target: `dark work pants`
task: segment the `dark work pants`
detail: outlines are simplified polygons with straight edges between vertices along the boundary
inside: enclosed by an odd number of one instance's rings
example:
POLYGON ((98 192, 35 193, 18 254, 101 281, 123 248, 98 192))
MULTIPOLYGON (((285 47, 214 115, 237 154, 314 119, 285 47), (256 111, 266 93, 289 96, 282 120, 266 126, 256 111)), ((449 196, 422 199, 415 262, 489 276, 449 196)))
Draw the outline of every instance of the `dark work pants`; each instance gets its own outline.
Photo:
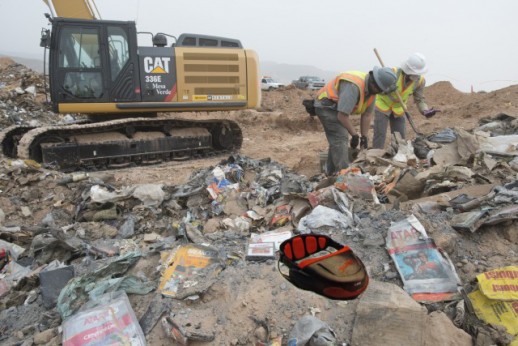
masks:
POLYGON ((405 139, 405 115, 395 117, 392 113, 388 116, 380 112, 376 109, 375 111, 374 120, 373 147, 373 148, 378 149, 383 149, 385 145, 387 129, 389 122, 390 124, 391 133, 399 132, 402 138, 405 139))
POLYGON ((316 112, 324 128, 326 137, 329 144, 327 163, 327 174, 332 175, 349 166, 348 145, 348 132, 338 120, 337 116, 338 111, 327 108, 316 107, 316 112))

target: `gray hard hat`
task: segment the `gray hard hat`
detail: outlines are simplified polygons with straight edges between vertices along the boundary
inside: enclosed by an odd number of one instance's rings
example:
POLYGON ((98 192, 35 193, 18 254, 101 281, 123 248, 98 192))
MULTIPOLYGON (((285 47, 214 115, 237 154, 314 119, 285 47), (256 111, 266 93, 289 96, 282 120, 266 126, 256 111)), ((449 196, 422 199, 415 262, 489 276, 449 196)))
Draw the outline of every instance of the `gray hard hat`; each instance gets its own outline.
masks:
POLYGON ((376 83, 383 93, 390 93, 396 89, 396 85, 397 77, 391 68, 385 67, 380 68, 376 66, 373 69, 373 76, 376 83))

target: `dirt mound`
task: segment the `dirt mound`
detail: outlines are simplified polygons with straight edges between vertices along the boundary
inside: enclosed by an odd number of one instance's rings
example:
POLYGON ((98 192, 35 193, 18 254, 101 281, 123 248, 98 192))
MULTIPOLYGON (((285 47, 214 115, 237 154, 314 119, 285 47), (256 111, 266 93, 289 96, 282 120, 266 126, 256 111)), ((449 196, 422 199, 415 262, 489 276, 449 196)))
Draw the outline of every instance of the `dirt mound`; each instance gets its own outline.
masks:
MULTIPOLYGON (((493 116, 499 113, 514 114, 518 114, 518 103, 512 101, 518 95, 518 85, 511 86, 500 90, 493 91, 489 93, 484 92, 464 93, 457 90, 447 81, 438 82, 426 87, 424 93, 428 106, 441 110, 441 113, 430 119, 427 119, 420 114, 411 97, 408 104, 409 113, 413 116, 414 121, 421 132, 428 133, 436 132, 445 127, 457 127, 469 130, 477 126, 480 119, 493 116)), ((411 129, 407 129, 407 134, 410 139, 416 137, 411 129)))
POLYGON ((469 94, 464 93, 454 88, 452 84, 446 81, 440 81, 442 82, 437 82, 429 86, 425 87, 425 94, 428 99, 433 100, 437 100, 444 105, 454 103, 462 98, 469 98, 469 94))
POLYGON ((303 99, 314 97, 316 93, 315 91, 311 91, 298 89, 292 86, 287 87, 279 90, 266 91, 262 93, 262 102, 259 111, 264 111, 268 112, 277 111, 281 111, 289 115, 302 114, 306 114, 305 109, 302 104, 303 99))
POLYGON ((518 103, 514 101, 518 93, 518 85, 511 86, 490 92, 463 93, 457 90, 448 82, 439 82, 425 89, 425 93, 427 98, 430 102, 434 102, 448 110, 458 112, 461 117, 465 118, 485 116, 493 115, 499 112, 507 112, 511 114, 516 114, 518 110, 518 103))
POLYGON ((17 63, 12 59, 8 57, 0 57, 0 71, 7 67, 7 66, 12 65, 17 63))

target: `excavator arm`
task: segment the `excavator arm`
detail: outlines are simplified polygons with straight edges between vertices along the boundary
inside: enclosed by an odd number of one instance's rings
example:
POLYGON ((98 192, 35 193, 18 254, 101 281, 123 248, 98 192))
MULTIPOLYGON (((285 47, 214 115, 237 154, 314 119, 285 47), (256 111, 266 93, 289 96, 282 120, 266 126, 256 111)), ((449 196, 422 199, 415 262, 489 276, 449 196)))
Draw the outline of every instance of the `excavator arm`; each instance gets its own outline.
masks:
POLYGON ((42 0, 48 6, 52 13, 53 17, 75 18, 82 19, 101 19, 99 12, 95 4, 94 0, 42 0))

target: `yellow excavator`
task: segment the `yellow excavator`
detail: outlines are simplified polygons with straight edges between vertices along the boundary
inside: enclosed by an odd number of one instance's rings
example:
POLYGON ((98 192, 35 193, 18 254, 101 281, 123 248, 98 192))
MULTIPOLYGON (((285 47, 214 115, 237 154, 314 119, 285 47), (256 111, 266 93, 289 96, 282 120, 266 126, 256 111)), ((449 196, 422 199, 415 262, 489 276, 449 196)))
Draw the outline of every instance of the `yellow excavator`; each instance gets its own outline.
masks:
POLYGON ((227 119, 199 120, 158 117, 158 113, 170 112, 226 111, 255 108, 260 105, 259 67, 257 54, 252 50, 244 48, 239 40, 222 37, 196 34, 182 34, 178 38, 164 34, 138 33, 134 21, 101 20, 93 0, 43 0, 49 7, 52 14, 46 14, 52 28, 42 30, 41 46, 48 50, 48 74, 50 99, 54 111, 60 113, 79 113, 88 115, 90 122, 67 125, 32 128, 28 126, 15 126, 0 132, 0 138, 4 155, 38 161, 49 167, 62 170, 113 168, 147 164, 227 153, 240 148, 242 141, 241 129, 236 122, 227 119), (139 35, 152 35, 152 46, 138 46, 137 39, 139 35), (168 37, 175 41, 169 46, 168 37))

